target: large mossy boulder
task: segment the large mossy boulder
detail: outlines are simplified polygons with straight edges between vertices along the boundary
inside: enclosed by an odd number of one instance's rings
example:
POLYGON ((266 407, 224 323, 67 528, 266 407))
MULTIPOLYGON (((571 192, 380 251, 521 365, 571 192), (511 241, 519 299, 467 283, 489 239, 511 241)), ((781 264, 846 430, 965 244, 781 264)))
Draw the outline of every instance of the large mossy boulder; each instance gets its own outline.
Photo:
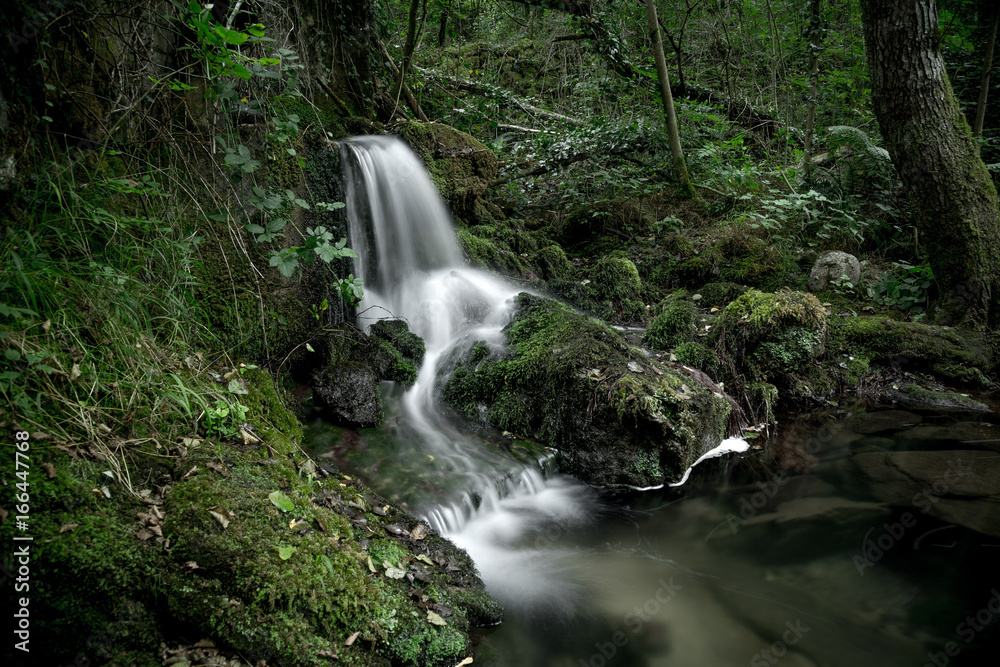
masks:
POLYGON ((486 202, 483 196, 491 181, 496 177, 499 167, 498 160, 490 149, 470 135, 447 125, 412 121, 401 123, 395 127, 396 134, 408 144, 423 161, 441 195, 449 205, 456 219, 463 224, 487 223, 503 218, 502 212, 493 205, 486 202))
POLYGON ((480 342, 452 358, 442 369, 443 398, 470 421, 535 438, 559 450, 563 470, 594 484, 647 487, 675 481, 703 453, 718 444, 725 435, 730 408, 724 397, 702 386, 690 376, 645 356, 617 331, 554 300, 523 293, 517 297, 517 314, 504 330, 507 346, 499 349, 480 342))
POLYGON ((723 366, 728 369, 726 381, 738 380, 744 387, 765 383, 802 395, 824 394, 829 388, 829 377, 817 362, 826 351, 827 311, 814 295, 785 289, 772 294, 750 289, 726 306, 713 329, 714 339, 724 353, 723 366))
POLYGON ((870 364, 932 374, 946 382, 963 386, 982 387, 992 384, 986 375, 995 371, 996 359, 986 336, 980 332, 967 331, 952 327, 897 321, 885 316, 858 316, 834 323, 833 333, 840 352, 847 354, 864 363, 866 367, 870 364))
POLYGON ((686 290, 680 290, 665 298, 657 307, 658 312, 650 322, 643 336, 643 342, 655 350, 668 351, 683 343, 691 343, 696 331, 695 320, 696 316, 695 303, 690 299, 686 290))
MULTIPOLYGON (((325 478, 298 446, 302 430, 277 393, 268 373, 245 368, 238 378, 245 392, 238 399, 248 409, 244 419, 227 422, 231 428, 176 443, 151 439, 124 441, 109 433, 105 441, 78 445, 33 432, 30 457, 40 474, 31 474, 30 615, 32 664, 163 665, 165 647, 177 659, 211 648, 213 662, 189 660, 194 664, 224 664, 225 660, 273 665, 352 665, 356 667, 424 666, 451 667, 472 654, 468 632, 472 625, 492 626, 501 621, 501 608, 486 594, 469 555, 349 477, 338 474, 325 478)), ((16 507, 14 483, 0 488, 0 507, 16 507)), ((14 545, 15 525, 10 519, 0 525, 0 539, 14 545)), ((4 479, 15 479, 13 455, 2 463, 4 479)), ((178 370, 178 381, 193 381, 178 370)))

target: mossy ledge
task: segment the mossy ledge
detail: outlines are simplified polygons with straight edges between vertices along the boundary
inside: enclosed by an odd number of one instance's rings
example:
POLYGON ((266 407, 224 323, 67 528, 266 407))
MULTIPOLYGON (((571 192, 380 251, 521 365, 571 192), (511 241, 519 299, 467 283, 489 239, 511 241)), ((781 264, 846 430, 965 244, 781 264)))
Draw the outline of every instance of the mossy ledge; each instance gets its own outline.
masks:
POLYGON ((705 388, 681 371, 646 357, 641 350, 628 344, 619 332, 554 300, 524 293, 517 296, 517 314, 505 330, 507 350, 492 349, 484 343, 475 345, 442 366, 443 398, 469 421, 533 437, 559 450, 563 470, 588 482, 603 485, 653 486, 674 481, 703 453, 718 444, 724 436, 730 408, 724 397, 705 388))
MULTIPOLYGON (((302 433, 263 370, 244 370, 248 395, 242 396, 255 434, 235 439, 189 439, 178 445, 150 442, 128 445, 128 459, 135 496, 105 472, 126 450, 113 444, 105 449, 57 445, 38 434, 31 451, 31 587, 32 659, 37 664, 68 664, 80 659, 111 665, 162 665, 161 644, 171 647, 210 638, 221 654, 270 665, 331 665, 365 666, 452 666, 470 655, 469 627, 500 623, 501 609, 485 592, 469 555, 347 476, 318 477, 321 473, 297 446, 302 433), (288 501, 283 509, 271 500, 275 491, 288 501)), ((0 493, 1 506, 14 507, 15 485, 8 483, 0 493)), ((0 525, 2 539, 12 540, 15 522, 0 525)), ((13 479, 13 456, 5 457, 4 478, 13 479)))

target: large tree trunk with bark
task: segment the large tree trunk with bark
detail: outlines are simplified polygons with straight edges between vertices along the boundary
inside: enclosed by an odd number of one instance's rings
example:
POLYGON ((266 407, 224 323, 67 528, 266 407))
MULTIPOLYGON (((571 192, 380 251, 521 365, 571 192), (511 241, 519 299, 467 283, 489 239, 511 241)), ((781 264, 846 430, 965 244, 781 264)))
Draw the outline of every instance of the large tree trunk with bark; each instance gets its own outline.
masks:
POLYGON ((875 111, 888 151, 907 190, 933 271, 947 298, 942 318, 974 324, 996 323, 1000 310, 1000 218, 996 188, 979 154, 978 147, 948 81, 940 48, 937 10, 933 0, 861 0, 862 15, 875 111))

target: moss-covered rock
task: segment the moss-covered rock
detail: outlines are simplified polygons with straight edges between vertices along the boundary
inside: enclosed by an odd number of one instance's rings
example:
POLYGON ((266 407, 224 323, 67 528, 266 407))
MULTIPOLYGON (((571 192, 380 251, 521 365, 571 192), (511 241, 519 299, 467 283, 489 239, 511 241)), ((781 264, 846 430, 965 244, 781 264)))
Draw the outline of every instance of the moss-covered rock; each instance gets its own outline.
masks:
POLYGON ((643 336, 643 342, 656 350, 667 351, 685 342, 690 342, 696 332, 695 317, 695 305, 685 290, 681 290, 665 298, 656 308, 660 311, 650 322, 646 331, 643 336))
POLYGON ((551 244, 538 251, 535 256, 534 260, 540 271, 542 278, 546 280, 558 279, 565 280, 572 276, 573 267, 562 248, 559 245, 551 244))
POLYGON ((402 320, 393 320, 383 319, 372 324, 369 330, 369 334, 372 338, 381 339, 393 345, 403 357, 414 362, 418 365, 422 363, 427 348, 422 338, 409 330, 408 324, 402 320))
POLYGON ((719 341, 726 354, 727 381, 740 380, 744 386, 759 382, 774 384, 780 388, 807 395, 822 394, 830 390, 830 380, 816 361, 824 354, 827 329, 827 315, 825 309, 814 295, 784 289, 772 294, 750 289, 728 305, 713 328, 714 340, 719 341))
MULTIPOLYGON (((325 479, 298 447, 301 431, 265 372, 245 368, 239 376, 252 437, 189 439, 183 444, 109 441, 85 446, 42 444, 42 435, 33 434, 32 463, 50 472, 31 476, 31 655, 34 664, 162 665, 162 644, 172 647, 211 638, 223 656, 277 665, 322 665, 330 662, 361 667, 434 665, 450 667, 470 655, 469 626, 498 624, 502 612, 485 592, 469 556, 409 515, 394 508, 353 479, 337 475, 325 479), (448 625, 435 624, 428 610, 440 615, 448 625), (350 647, 345 640, 360 632, 350 647)), ((14 508, 16 487, 11 482, 0 487, 0 505, 14 508)), ((0 538, 13 545, 14 521, 0 523, 0 538)), ((15 480, 13 455, 2 463, 4 479, 15 480)))
POLYGON ((596 484, 648 486, 676 480, 690 464, 725 435, 729 403, 678 372, 646 357, 639 349, 629 345, 618 331, 552 300, 523 293, 517 297, 518 313, 505 330, 508 351, 492 350, 484 344, 474 346, 444 366, 449 376, 442 376, 444 399, 471 421, 534 437, 560 450, 563 470, 596 484))
POLYGON ((720 276, 722 280, 755 287, 763 285, 778 272, 779 256, 775 249, 764 240, 741 231, 735 231, 724 238, 717 247, 720 257, 720 276))
POLYGON ((622 302, 638 298, 642 287, 640 276, 634 263, 626 257, 618 255, 603 257, 595 262, 591 271, 592 281, 599 296, 606 299, 622 302))
POLYGON ((919 372, 931 373, 945 381, 958 385, 983 387, 992 384, 986 374, 994 372, 996 364, 995 355, 982 333, 949 327, 897 321, 885 316, 859 316, 834 321, 833 334, 839 351, 878 366, 889 367, 894 366, 919 372))
POLYGON ((497 207, 485 201, 483 196, 490 183, 496 176, 499 167, 497 159, 490 149, 468 134, 449 126, 438 123, 414 122, 399 123, 394 130, 421 158, 427 167, 432 179, 442 196, 449 205, 456 220, 464 224, 487 223, 504 217, 497 207))

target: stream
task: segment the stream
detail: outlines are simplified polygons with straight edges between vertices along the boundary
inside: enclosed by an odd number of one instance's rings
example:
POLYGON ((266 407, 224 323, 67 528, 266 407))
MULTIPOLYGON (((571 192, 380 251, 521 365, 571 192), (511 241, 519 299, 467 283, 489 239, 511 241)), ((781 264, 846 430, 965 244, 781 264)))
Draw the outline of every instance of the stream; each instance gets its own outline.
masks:
POLYGON ((386 423, 377 429, 346 430, 318 421, 306 425, 313 455, 361 478, 381 494, 419 516, 471 554, 490 593, 505 607, 505 622, 476 632, 475 665, 556 667, 748 665, 826 666, 995 665, 1000 623, 1000 426, 976 419, 890 410, 866 412, 846 406, 783 426, 764 451, 741 457, 746 441, 729 439, 717 457, 698 464, 683 485, 645 491, 596 489, 553 471, 551 450, 500 434, 462 432, 442 407, 436 379, 451 358, 479 340, 500 347, 518 288, 465 265, 446 209, 417 157, 397 139, 359 136, 343 144, 346 202, 356 274, 366 282, 359 325, 380 317, 401 317, 426 341, 427 354, 412 389, 384 384, 386 423))

